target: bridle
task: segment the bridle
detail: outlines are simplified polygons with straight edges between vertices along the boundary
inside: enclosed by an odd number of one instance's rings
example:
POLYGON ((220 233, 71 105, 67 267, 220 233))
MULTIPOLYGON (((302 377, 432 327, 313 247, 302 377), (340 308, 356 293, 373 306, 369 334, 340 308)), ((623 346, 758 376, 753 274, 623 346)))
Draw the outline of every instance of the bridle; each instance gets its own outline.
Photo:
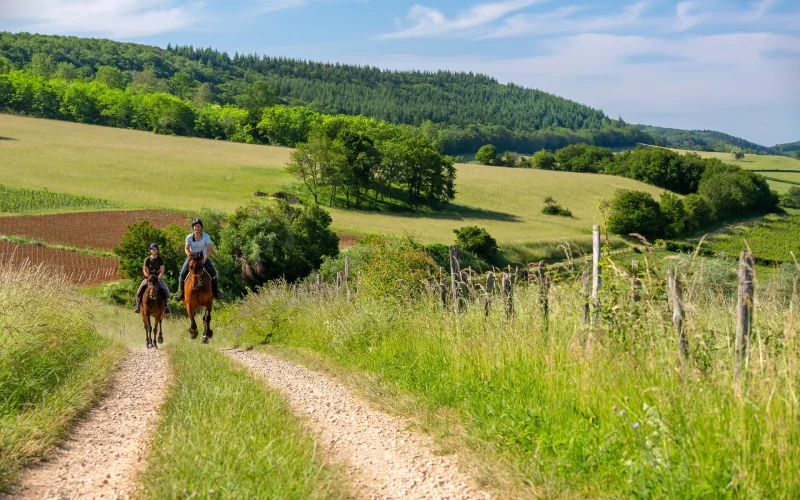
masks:
POLYGON ((158 289, 158 280, 153 281, 149 276, 148 279, 148 289, 147 287, 148 295, 148 300, 156 300, 158 293, 157 287, 158 289))
POLYGON ((193 257, 191 259, 194 263, 194 265, 190 267, 192 279, 192 290, 197 290, 203 288, 203 280, 205 273, 205 268, 202 262, 202 257, 193 257), (198 273, 196 268, 199 262, 200 268, 200 272, 198 273))

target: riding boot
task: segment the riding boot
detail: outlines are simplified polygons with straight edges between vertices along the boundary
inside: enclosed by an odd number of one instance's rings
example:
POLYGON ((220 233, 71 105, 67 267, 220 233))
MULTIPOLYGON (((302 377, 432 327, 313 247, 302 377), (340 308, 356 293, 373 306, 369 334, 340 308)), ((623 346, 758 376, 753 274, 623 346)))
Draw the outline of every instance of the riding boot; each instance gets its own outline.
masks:
POLYGON ((176 295, 173 299, 174 300, 179 301, 183 301, 184 299, 184 286, 185 280, 181 280, 179 285, 177 297, 176 295))
POLYGON ((212 279, 212 292, 215 299, 219 299, 220 297, 218 284, 218 280, 216 277, 212 279))
POLYGON ((170 300, 166 293, 162 288, 161 292, 162 296, 165 300, 165 311, 166 315, 171 313, 170 304, 169 306, 170 300))
POLYGON ((140 313, 141 300, 138 296, 136 299, 136 304, 134 309, 134 313, 140 313))

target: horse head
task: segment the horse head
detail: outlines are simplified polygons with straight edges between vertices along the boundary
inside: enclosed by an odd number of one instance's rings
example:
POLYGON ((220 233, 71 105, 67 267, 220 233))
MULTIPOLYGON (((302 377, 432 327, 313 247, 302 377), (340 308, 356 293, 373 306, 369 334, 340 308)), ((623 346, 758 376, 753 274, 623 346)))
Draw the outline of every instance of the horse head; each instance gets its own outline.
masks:
POLYGON ((202 252, 192 252, 189 258, 189 270, 192 277, 192 289, 197 290, 203 287, 204 269, 203 256, 202 252))
POLYGON ((158 275, 152 273, 147 277, 148 295, 149 300, 156 300, 160 286, 158 275))

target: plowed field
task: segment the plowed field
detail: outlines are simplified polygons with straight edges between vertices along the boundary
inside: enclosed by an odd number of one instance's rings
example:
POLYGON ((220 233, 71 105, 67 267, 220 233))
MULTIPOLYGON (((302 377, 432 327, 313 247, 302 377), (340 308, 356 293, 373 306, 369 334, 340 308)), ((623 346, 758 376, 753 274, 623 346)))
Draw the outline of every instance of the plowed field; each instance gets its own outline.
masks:
POLYGON ((115 257, 97 256, 73 251, 49 248, 41 246, 4 241, 0 241, 0 264, 22 264, 26 262, 36 266, 40 265, 56 273, 66 275, 72 283, 83 286, 96 285, 101 283, 120 279, 118 263, 115 257))
POLYGON ((146 220, 156 227, 164 227, 172 223, 188 228, 186 214, 178 212, 162 210, 137 210, 135 211, 107 211, 85 212, 43 215, 0 217, 0 234, 27 238, 55 245, 61 245, 74 247, 109 251, 120 242, 129 225, 146 220))

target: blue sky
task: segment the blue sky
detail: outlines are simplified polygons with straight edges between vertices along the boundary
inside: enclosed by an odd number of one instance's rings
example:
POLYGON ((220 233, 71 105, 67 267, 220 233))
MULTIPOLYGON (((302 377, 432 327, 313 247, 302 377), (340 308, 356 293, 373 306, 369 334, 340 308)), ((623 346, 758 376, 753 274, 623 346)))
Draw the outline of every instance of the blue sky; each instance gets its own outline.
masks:
POLYGON ((500 80, 540 89, 598 108, 631 122, 683 128, 715 129, 767 145, 800 140, 800 2, 793 0, 701 0, 683 1, 641 0, 513 0, 480 2, 431 0, 405 1, 345 0, 0 0, 0 30, 92 36, 164 46, 169 42, 213 47, 224 51, 288 56, 305 59, 371 65, 394 69, 446 69, 486 73, 500 80))

